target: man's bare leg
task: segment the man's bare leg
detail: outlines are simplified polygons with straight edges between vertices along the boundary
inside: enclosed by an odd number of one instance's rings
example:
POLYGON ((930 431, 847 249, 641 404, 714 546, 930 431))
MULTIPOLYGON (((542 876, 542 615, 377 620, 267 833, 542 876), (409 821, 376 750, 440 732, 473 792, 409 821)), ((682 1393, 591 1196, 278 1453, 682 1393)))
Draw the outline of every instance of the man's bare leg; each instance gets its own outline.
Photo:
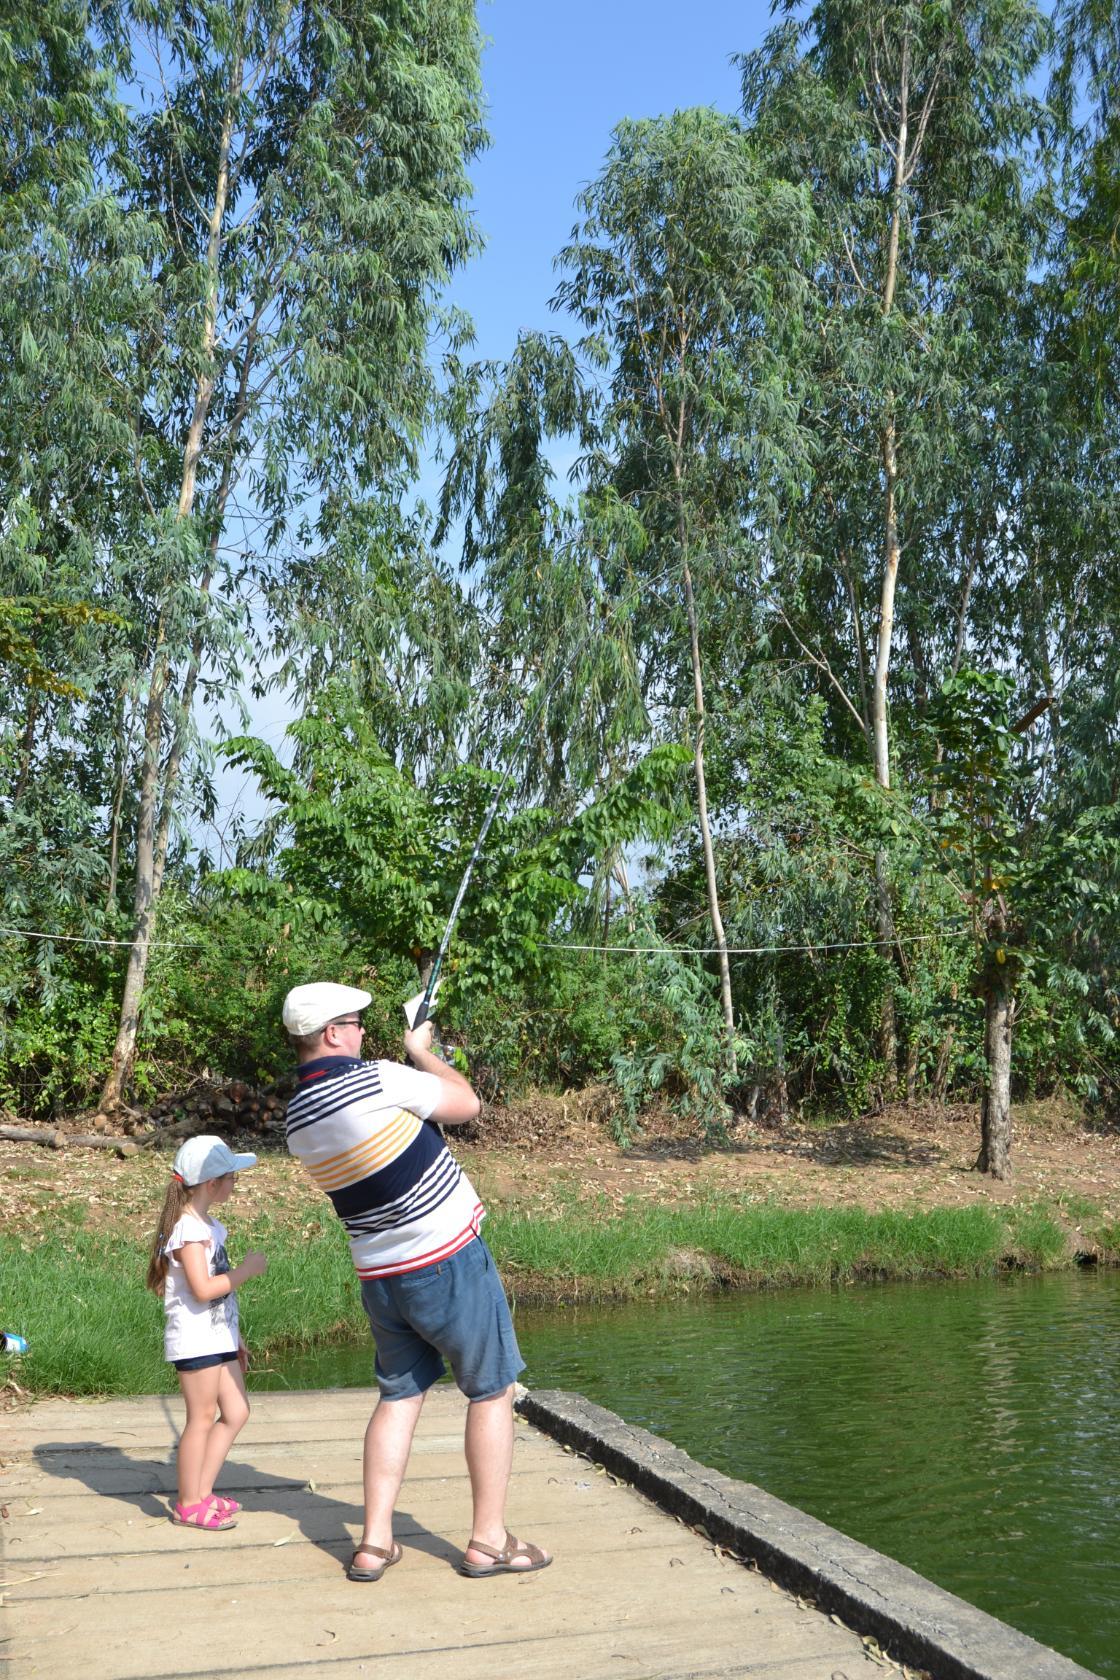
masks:
POLYGON ((364 1556, 364 1548, 370 1544, 391 1552, 393 1543, 392 1528, 393 1513, 408 1461, 413 1436, 425 1396, 421 1395, 392 1401, 380 1399, 371 1416, 365 1435, 363 1462, 364 1504, 365 1511, 363 1537, 354 1559, 362 1558, 359 1567, 375 1567, 383 1560, 364 1556))
MULTIPOLYGON (((465 1450, 473 1497, 473 1521, 471 1537, 497 1550, 504 1548, 506 1535, 505 1506, 512 1463, 514 1431, 512 1385, 497 1396, 469 1403, 465 1432, 465 1450)), ((468 1545, 465 1555, 467 1561, 484 1568, 494 1561, 487 1555, 468 1545)))

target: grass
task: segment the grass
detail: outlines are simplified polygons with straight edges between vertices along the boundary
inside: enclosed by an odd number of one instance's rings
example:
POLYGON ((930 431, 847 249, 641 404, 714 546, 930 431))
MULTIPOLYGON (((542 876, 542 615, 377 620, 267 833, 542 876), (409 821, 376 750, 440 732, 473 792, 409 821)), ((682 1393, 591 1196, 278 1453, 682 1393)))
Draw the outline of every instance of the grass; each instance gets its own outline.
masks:
MULTIPOLYGON (((844 1209, 792 1209, 729 1198, 682 1209, 635 1204, 619 1215, 568 1206, 556 1220, 499 1211, 488 1221, 487 1236, 512 1293, 522 1302, 669 1297, 722 1286, 831 1285, 869 1280, 991 1276, 1008 1264, 1045 1270, 1072 1263, 1070 1234, 1048 1206, 942 1209, 910 1214, 844 1209)), ((21 1386, 39 1394, 120 1394, 174 1390, 174 1374, 162 1359, 162 1307, 142 1285, 147 1250, 136 1238, 74 1224, 43 1239, 0 1234, 1 1322, 27 1337, 32 1351, 13 1367, 21 1386)), ((262 1213, 235 1224, 231 1246, 235 1258, 253 1245, 269 1255, 268 1275, 247 1284, 240 1297, 245 1338, 259 1360, 293 1345, 312 1345, 364 1334, 365 1322, 343 1232, 325 1205, 293 1218, 262 1213)), ((1120 1227, 1105 1220, 1093 1233, 1106 1260, 1120 1259, 1120 1227)))
POLYGON ((1009 1209, 1004 1216, 986 1208, 940 1209, 913 1214, 845 1209, 792 1209, 771 1205, 716 1203, 692 1209, 635 1208, 619 1219, 603 1223, 570 1216, 553 1222, 498 1214, 487 1234, 500 1265, 518 1280, 519 1293, 555 1298, 685 1293, 700 1286, 824 1285, 874 1279, 989 1276, 1009 1262, 1040 1269, 1060 1265, 1068 1258, 1065 1228, 1044 1208, 1009 1209))

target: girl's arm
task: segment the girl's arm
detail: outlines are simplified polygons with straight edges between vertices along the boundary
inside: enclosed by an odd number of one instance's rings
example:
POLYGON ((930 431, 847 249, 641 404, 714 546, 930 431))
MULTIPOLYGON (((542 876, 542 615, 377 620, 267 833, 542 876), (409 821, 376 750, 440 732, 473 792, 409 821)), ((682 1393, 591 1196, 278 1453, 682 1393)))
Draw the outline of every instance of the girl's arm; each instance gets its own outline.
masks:
POLYGON ((233 1292, 247 1279, 263 1274, 267 1266, 266 1256, 259 1251, 250 1251, 241 1262, 227 1273, 210 1276, 207 1267, 204 1242, 199 1241, 187 1242, 177 1251, 189 1286, 196 1299, 206 1302, 221 1298, 233 1292))

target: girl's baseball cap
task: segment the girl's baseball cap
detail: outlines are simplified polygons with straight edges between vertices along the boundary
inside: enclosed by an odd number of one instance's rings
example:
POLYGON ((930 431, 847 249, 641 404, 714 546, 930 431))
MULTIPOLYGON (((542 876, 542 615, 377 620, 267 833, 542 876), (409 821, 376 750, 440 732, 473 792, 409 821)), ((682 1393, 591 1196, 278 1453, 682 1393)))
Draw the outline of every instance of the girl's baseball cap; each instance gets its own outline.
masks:
POLYGON ((173 1172, 188 1189, 231 1172, 247 1170, 257 1164, 258 1156, 252 1153, 236 1154, 216 1135, 199 1135, 188 1140, 181 1146, 175 1157, 173 1172))

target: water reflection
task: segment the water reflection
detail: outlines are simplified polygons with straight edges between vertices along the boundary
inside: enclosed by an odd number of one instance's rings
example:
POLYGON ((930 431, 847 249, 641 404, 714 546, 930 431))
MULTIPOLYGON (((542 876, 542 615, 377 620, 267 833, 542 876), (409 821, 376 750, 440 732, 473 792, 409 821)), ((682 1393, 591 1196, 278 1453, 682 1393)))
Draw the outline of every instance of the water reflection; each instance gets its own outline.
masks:
MULTIPOLYGON (((1087 1274, 983 1282, 738 1295, 702 1301, 543 1313, 520 1310, 517 1322, 531 1385, 574 1389, 672 1440, 702 1461, 752 1482, 890 1555, 1113 1680, 1120 1680, 1120 1274, 1087 1274)), ((295 1387, 371 1383, 369 1346, 285 1364, 281 1376, 295 1387)))

